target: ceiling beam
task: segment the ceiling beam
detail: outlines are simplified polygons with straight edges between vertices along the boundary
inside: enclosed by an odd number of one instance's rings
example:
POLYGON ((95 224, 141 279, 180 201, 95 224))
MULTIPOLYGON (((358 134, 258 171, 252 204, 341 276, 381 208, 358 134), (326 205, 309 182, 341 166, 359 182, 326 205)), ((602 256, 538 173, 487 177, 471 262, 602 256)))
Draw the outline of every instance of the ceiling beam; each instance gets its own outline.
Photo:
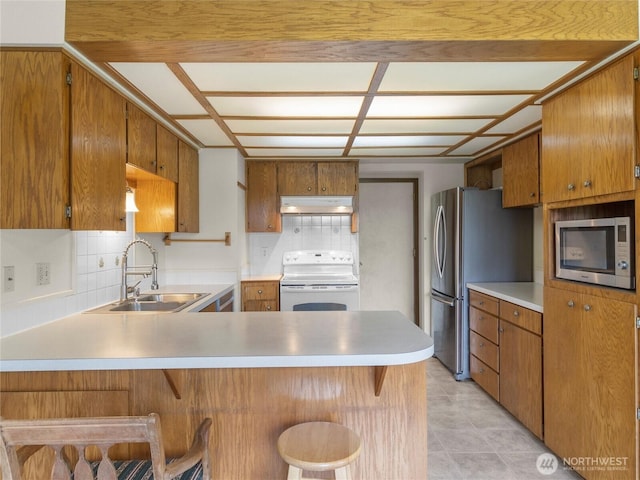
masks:
POLYGON ((418 61, 599 60, 638 40, 638 0, 434 0, 430 1, 398 0, 347 1, 341 0, 236 0, 191 1, 165 0, 66 0, 65 40, 94 61, 161 61, 165 62, 242 61, 418 61))

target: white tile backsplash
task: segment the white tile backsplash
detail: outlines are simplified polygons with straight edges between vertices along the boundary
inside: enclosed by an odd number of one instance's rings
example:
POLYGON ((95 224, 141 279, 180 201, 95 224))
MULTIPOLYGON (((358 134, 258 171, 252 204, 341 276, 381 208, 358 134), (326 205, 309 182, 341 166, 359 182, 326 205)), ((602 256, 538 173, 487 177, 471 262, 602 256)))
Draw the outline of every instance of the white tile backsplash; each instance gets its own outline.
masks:
POLYGON ((358 256, 358 234, 351 233, 351 215, 282 215, 282 233, 256 233, 248 235, 250 275, 269 275, 282 273, 282 259, 284 252, 292 250, 344 250, 353 252, 357 266, 358 256))

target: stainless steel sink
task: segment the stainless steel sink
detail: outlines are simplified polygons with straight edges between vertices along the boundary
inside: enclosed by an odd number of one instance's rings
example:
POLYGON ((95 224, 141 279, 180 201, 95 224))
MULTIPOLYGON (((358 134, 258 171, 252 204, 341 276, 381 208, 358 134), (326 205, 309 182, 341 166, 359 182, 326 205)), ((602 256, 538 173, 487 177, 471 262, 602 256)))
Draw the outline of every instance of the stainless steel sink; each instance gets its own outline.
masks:
POLYGON ((110 304, 86 311, 85 313, 119 313, 117 312, 142 313, 175 312, 182 310, 207 295, 206 293, 163 293, 159 294, 147 294, 139 296, 137 299, 128 299, 124 301, 110 304))

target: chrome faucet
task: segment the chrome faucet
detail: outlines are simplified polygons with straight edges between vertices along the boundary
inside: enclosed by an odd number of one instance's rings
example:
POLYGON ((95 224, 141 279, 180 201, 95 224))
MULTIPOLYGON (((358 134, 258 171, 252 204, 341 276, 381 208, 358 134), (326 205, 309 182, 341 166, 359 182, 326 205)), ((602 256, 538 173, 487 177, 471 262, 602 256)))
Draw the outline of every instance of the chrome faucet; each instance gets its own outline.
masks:
POLYGON ((159 287, 157 280, 157 271, 158 255, 157 250, 147 241, 139 238, 130 242, 125 249, 122 256, 122 272, 121 293, 120 300, 121 302, 127 300, 130 293, 136 292, 136 299, 137 297, 137 292, 136 288, 140 281, 133 286, 128 286, 127 281, 127 276, 141 276, 146 279, 150 274, 152 277, 151 289, 156 291, 159 287), (136 242, 145 245, 150 251, 153 257, 153 261, 152 265, 136 266, 128 267, 128 251, 136 242), (144 270, 134 270, 136 269, 146 269, 144 270))

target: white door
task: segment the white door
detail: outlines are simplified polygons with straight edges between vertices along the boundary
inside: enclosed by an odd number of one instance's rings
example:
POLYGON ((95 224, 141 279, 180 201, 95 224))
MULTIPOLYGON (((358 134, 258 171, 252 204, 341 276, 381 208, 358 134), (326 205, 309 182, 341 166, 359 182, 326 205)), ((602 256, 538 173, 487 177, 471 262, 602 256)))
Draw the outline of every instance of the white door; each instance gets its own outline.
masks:
POLYGON ((415 214, 416 207, 414 197, 417 193, 417 184, 414 180, 390 179, 361 180, 359 186, 359 240, 360 270, 360 310, 397 310, 419 325, 419 320, 416 314, 417 256, 415 214))

